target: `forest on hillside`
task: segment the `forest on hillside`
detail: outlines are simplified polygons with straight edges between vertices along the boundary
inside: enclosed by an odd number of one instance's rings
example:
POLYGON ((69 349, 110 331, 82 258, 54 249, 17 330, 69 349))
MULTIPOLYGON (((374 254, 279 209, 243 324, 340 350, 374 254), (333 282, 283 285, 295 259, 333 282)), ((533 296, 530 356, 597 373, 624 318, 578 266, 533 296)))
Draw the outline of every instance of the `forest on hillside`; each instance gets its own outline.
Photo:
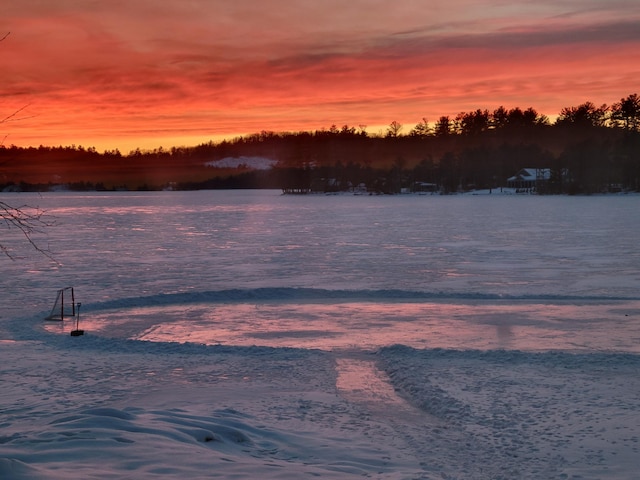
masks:
POLYGON ((279 188, 291 192, 364 190, 373 193, 396 193, 415 190, 417 185, 432 185, 439 193, 505 187, 507 179, 523 168, 544 169, 551 173, 546 182, 538 187, 536 193, 592 193, 640 190, 640 97, 633 93, 615 104, 598 106, 590 102, 562 109, 554 123, 533 109, 499 107, 492 111, 478 109, 461 113, 454 118, 442 116, 433 124, 424 119, 411 128, 392 121, 385 132, 370 135, 364 126, 334 126, 314 131, 286 132, 265 131, 216 143, 210 142, 192 147, 185 146, 133 151, 125 155, 117 150, 101 152, 80 146, 54 147, 21 147, 0 145, 0 190, 47 190, 61 186, 73 190, 213 189, 218 188, 279 188), (248 164, 216 169, 215 162, 223 158, 270 158, 275 165, 268 169, 254 169, 248 164))

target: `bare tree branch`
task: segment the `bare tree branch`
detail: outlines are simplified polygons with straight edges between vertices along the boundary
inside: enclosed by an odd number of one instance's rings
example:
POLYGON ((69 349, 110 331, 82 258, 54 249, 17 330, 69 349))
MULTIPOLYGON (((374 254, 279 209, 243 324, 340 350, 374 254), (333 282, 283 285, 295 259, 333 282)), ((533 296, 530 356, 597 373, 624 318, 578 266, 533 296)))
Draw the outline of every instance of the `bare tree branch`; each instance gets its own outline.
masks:
POLYGON ((0 124, 2 123, 6 123, 12 121, 22 120, 28 118, 34 117, 33 115, 28 117, 22 117, 16 118, 18 114, 26 109, 31 104, 27 104, 15 111, 11 114, 0 120, 0 124))
MULTIPOLYGON (((55 261, 51 251, 47 248, 43 248, 35 241, 34 235, 45 234, 44 229, 54 224, 53 220, 47 217, 46 212, 37 207, 33 207, 28 205, 24 205, 17 207, 12 206, 0 200, 0 225, 8 230, 15 229, 19 230, 30 245, 38 252, 55 261)), ((0 251, 14 261, 15 257, 8 246, 0 242, 0 251)))
MULTIPOLYGON (((40 234, 44 234, 44 228, 50 226, 54 223, 48 219, 44 211, 37 207, 33 207, 26 205, 15 207, 0 200, 0 227, 10 230, 15 229, 19 230, 26 239, 29 244, 38 252, 55 261, 50 250, 42 247, 35 241, 34 236, 40 234)), ((0 118, 0 125, 12 121, 21 120, 29 117, 17 117, 18 114, 26 109, 29 105, 25 105, 4 118, 0 118)), ((15 259, 9 247, 0 240, 0 251, 5 255, 11 259, 15 259)), ((9 36, 10 32, 8 32, 0 38, 0 43, 9 36)), ((0 142, 0 146, 2 146, 6 136, 0 142)))

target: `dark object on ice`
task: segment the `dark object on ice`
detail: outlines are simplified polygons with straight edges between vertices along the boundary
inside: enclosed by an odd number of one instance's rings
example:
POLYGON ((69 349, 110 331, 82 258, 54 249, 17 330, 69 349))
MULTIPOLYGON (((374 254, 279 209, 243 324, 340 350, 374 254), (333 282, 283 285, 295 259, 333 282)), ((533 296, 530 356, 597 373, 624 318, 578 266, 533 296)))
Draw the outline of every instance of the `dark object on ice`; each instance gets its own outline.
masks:
POLYGON ((81 303, 79 302, 77 303, 76 318, 76 329, 71 331, 70 334, 72 336, 79 336, 84 335, 84 330, 80 330, 79 327, 79 320, 81 303))

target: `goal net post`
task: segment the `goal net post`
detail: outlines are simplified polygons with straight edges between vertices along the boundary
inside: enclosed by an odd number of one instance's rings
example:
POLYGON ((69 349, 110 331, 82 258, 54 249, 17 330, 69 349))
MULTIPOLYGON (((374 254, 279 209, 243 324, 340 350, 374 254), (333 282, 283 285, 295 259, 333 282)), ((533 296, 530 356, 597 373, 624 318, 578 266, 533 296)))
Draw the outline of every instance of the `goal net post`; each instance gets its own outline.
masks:
POLYGON ((76 312, 74 292, 73 287, 67 287, 57 291, 56 299, 49 315, 44 320, 51 320, 62 321, 66 317, 75 317, 76 312))

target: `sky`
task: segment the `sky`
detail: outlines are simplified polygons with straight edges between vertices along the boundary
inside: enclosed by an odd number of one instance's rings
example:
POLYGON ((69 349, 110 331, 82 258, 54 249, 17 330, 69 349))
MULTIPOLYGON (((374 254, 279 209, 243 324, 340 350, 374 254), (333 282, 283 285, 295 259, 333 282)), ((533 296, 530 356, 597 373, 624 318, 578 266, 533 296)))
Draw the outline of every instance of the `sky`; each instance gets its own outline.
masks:
POLYGON ((405 134, 425 118, 432 124, 440 117, 478 109, 531 107, 553 119, 563 108, 591 101, 596 105, 611 104, 640 90, 640 1, 630 0, 303 0, 22 0, 2 3, 0 33, 0 121, 0 144, 24 146, 82 145, 102 150, 188 146, 261 131, 299 131, 351 125, 377 134, 393 121, 401 123, 405 134))

